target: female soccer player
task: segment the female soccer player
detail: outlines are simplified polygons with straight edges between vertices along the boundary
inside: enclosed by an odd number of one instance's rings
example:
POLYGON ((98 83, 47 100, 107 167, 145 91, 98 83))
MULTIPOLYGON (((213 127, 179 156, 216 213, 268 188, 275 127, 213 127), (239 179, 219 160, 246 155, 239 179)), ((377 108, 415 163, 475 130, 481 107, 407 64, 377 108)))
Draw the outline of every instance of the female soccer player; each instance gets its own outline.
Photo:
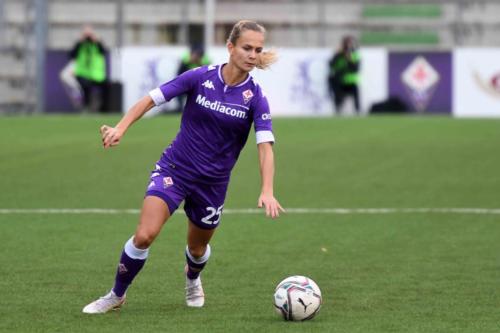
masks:
POLYGON ((105 125, 100 128, 104 149, 118 145, 129 127, 153 106, 162 104, 183 93, 187 93, 187 100, 178 134, 162 155, 151 175, 150 182, 147 188, 138 226, 134 235, 125 244, 117 270, 114 287, 108 294, 82 308, 84 313, 104 313, 119 307, 124 303, 127 289, 146 261, 149 249, 164 224, 184 200, 184 209, 188 219, 186 258, 186 304, 191 307, 201 307, 205 303, 200 274, 211 254, 209 243, 220 221, 231 171, 247 139, 252 123, 255 127, 262 185, 257 207, 264 207, 267 217, 276 218, 283 209, 273 194, 274 158, 272 147, 274 139, 268 101, 249 73, 255 67, 265 69, 275 60, 275 53, 263 51, 265 29, 254 21, 240 21, 233 27, 227 42, 229 57, 228 63, 214 66, 202 66, 189 71, 153 90, 134 105, 115 127, 105 125))

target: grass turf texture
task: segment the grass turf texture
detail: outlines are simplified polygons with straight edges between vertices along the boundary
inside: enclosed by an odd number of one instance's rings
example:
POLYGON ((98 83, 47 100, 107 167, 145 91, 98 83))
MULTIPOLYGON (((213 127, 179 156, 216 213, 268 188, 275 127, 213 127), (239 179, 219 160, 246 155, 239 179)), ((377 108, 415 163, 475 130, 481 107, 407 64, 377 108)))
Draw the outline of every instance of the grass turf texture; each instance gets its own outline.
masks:
MULTIPOLYGON (((273 222, 260 215, 225 215, 212 243, 213 255, 203 275, 207 300, 204 309, 189 309, 184 306, 183 250, 185 245, 185 218, 181 209, 169 221, 153 247, 147 264, 129 291, 127 303, 121 311, 101 316, 86 316, 80 312, 85 304, 106 292, 112 284, 116 265, 123 244, 134 231, 137 220, 136 215, 64 215, 0 214, 0 240, 3 250, 0 259, 0 332, 193 332, 201 330, 211 332, 499 332, 500 216, 459 214, 311 215, 288 214, 273 222), (286 323, 273 313, 272 296, 276 283, 292 274, 308 275, 318 283, 324 295, 324 304, 317 318, 307 323, 286 323)), ((275 193, 285 207, 325 208, 330 207, 363 208, 476 207, 499 208, 498 193, 500 187, 499 120, 457 120, 446 118, 374 117, 358 119, 275 119, 277 173, 275 193)), ((97 130, 102 123, 113 124, 118 118, 92 117, 0 118, 0 208, 139 208, 151 168, 178 129, 179 117, 167 117, 142 120, 131 128, 118 148, 103 152, 97 130)), ((252 134, 233 173, 225 208, 254 208, 259 191, 258 166, 254 139, 252 134)))

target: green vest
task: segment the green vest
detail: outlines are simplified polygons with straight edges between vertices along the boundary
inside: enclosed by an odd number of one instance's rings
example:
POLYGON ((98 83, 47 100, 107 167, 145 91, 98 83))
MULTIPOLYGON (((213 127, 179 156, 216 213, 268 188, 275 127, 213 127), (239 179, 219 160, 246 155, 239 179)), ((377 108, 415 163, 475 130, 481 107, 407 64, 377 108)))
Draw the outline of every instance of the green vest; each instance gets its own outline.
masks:
POLYGON ((97 44, 88 41, 84 41, 80 46, 77 53, 75 61, 75 75, 82 78, 93 81, 98 82, 103 82, 106 78, 106 62, 105 55, 101 53, 97 44))
MULTIPOLYGON (((189 70, 200 66, 199 64, 191 63, 190 60, 190 52, 186 53, 182 56, 182 62, 187 68, 189 70)), ((211 60, 207 55, 203 55, 200 62, 202 66, 211 64, 211 60)))
MULTIPOLYGON (((342 84, 349 85, 355 85, 359 83, 359 75, 357 71, 349 71, 347 61, 347 59, 342 55, 332 66, 332 70, 336 73, 341 73, 340 80, 342 84)), ((356 51, 351 54, 351 60, 355 63, 359 63, 360 59, 359 51, 356 51)))

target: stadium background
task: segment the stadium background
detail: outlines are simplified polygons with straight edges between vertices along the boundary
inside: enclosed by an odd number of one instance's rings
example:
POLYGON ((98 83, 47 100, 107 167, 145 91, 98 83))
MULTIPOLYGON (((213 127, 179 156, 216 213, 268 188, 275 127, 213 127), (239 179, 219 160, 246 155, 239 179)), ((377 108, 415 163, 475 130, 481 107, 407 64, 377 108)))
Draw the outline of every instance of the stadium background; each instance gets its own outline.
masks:
POLYGON ((251 1, 38 1, 0 1, 0 231, 0 332, 128 332, 147 331, 196 332, 202 327, 208 332, 499 332, 500 264, 499 143, 500 4, 494 0, 443 0, 430 2, 385 0, 251 1), (267 220, 254 207, 260 185, 253 133, 234 170, 220 230, 213 242, 214 256, 204 273, 208 305, 199 312, 183 307, 183 260, 185 217, 180 211, 166 225, 145 268, 129 292, 128 304, 119 312, 91 319, 79 313, 86 303, 105 292, 112 280, 119 251, 134 229, 149 170, 179 128, 179 114, 169 114, 139 121, 116 150, 102 151, 98 134, 99 125, 116 123, 125 107, 149 88, 140 84, 145 65, 158 58, 156 72, 167 80, 177 66, 178 57, 193 43, 202 43, 216 62, 224 59, 223 43, 232 24, 241 18, 256 19, 268 29, 268 45, 277 47, 282 59, 268 72, 255 71, 271 100, 276 136, 276 196, 289 212, 275 222, 267 220), (59 84, 59 72, 84 23, 91 23, 108 48, 111 79, 123 84, 123 109, 108 109, 104 114, 80 114, 71 108, 59 84), (362 50, 362 79, 363 117, 337 117, 326 93, 326 61, 346 33, 358 37, 362 50), (312 322, 295 325, 283 322, 273 312, 272 295, 275 284, 292 273, 308 275, 319 283, 324 295, 323 309, 312 322), (369 116, 369 105, 395 93, 412 107, 408 114, 369 116), (422 84, 402 81, 402 74, 418 65, 427 78, 422 84))
POLYGON ((164 80, 170 79, 176 71, 169 70, 189 45, 204 45, 207 53, 215 61, 223 61, 225 54, 223 47, 232 24, 243 16, 263 23, 269 31, 268 45, 277 47, 282 54, 281 61, 273 71, 255 74, 265 77, 260 81, 270 93, 275 114, 294 115, 329 115, 334 112, 326 89, 327 61, 344 35, 351 34, 358 38, 362 49, 363 60, 361 86, 362 108, 366 114, 373 103, 382 101, 389 96, 398 96, 407 102, 413 111, 451 113, 461 116, 496 116, 500 114, 498 107, 500 73, 497 65, 500 28, 498 16, 500 4, 494 0, 421 2, 417 1, 297 1, 30 1, 5 1, 0 4, 0 92, 0 110, 4 113, 71 112, 71 105, 60 86, 59 73, 66 62, 65 54, 78 38, 83 24, 90 23, 110 51, 110 78, 124 85, 122 112, 137 98, 164 80), (411 83, 401 81, 400 77, 419 56, 424 56, 422 65, 414 64, 413 71, 422 69, 424 80, 437 72, 437 82, 411 83), (158 82, 139 82, 147 73, 151 74, 151 65, 157 73, 158 82), (272 83, 279 80, 288 84, 279 90, 272 83), (309 92, 288 103, 300 90, 309 92), (419 95, 428 94, 425 101, 415 101, 419 95), (127 66, 133 60, 135 67, 127 66))

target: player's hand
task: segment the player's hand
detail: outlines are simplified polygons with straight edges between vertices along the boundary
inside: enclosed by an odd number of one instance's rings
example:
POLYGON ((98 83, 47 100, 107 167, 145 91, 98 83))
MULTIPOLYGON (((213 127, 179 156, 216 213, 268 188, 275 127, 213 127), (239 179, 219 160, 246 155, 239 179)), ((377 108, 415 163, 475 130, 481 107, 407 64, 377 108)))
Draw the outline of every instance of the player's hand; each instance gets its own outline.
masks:
POLYGON ((274 218, 272 219, 279 217, 280 210, 281 212, 285 212, 285 211, 277 200, 273 195, 270 195, 262 193, 259 197, 258 202, 258 207, 260 208, 264 207, 266 211, 266 216, 269 217, 274 218))
POLYGON ((115 127, 111 127, 107 125, 103 125, 102 127, 101 125, 100 131, 102 139, 103 147, 105 148, 109 148, 118 145, 124 133, 115 127))

